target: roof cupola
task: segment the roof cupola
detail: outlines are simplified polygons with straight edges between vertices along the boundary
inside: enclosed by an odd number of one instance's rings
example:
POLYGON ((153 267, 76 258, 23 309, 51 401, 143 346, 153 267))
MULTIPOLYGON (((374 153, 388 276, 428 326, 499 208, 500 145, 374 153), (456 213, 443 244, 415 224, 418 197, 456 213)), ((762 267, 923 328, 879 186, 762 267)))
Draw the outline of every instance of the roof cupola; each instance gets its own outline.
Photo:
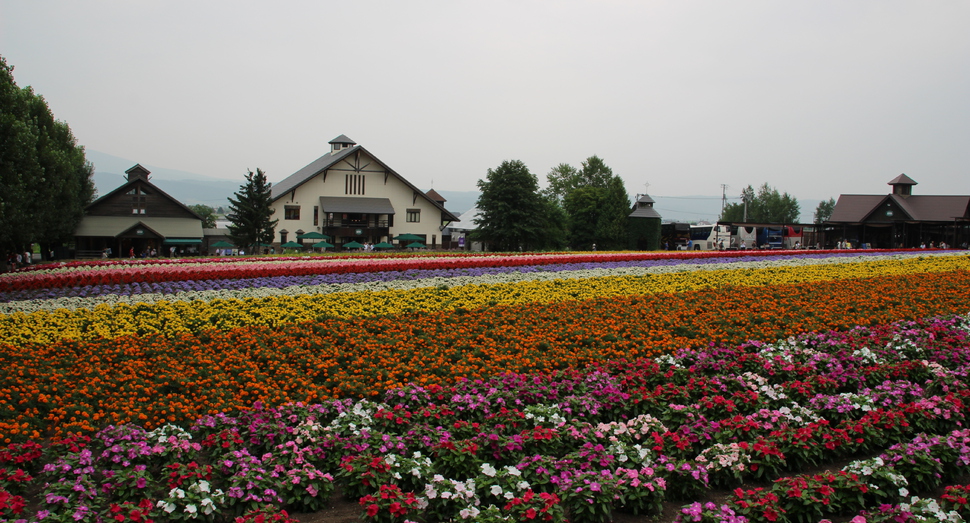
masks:
POLYGON ((147 181, 151 172, 139 164, 137 164, 125 171, 127 175, 127 179, 129 182, 138 179, 142 179, 147 181))
POLYGON ((892 194, 906 197, 912 195, 912 186, 916 185, 917 183, 906 175, 905 174, 901 174, 887 183, 893 187, 892 194))
POLYGON ((335 138, 328 143, 332 146, 331 154, 335 154, 347 148, 353 147, 356 143, 345 135, 341 133, 341 135, 335 138))

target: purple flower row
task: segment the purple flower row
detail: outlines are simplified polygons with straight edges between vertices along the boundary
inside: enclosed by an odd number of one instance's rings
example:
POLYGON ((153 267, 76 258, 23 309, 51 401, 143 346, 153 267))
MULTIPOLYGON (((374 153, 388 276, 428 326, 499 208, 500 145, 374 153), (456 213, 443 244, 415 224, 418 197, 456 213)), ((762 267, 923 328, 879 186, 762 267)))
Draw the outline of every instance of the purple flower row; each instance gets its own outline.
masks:
MULTIPOLYGON (((782 261, 798 259, 817 259, 859 256, 854 251, 845 253, 805 254, 772 256, 769 260, 762 256, 695 258, 656 259, 601 263, 594 262, 541 265, 422 270, 395 271, 287 276, 278 277, 160 282, 138 282, 127 284, 101 285, 18 290, 0 293, 0 303, 19 301, 112 295, 125 296, 144 294, 160 294, 167 295, 176 293, 218 290, 239 290, 257 288, 285 288, 293 286, 308 286, 415 280, 433 278, 476 277, 512 273, 531 273, 573 271, 599 269, 617 269, 635 267, 659 267, 685 265, 706 265, 728 263, 782 261)), ((872 252, 866 256, 880 256, 897 254, 892 252, 872 252)))

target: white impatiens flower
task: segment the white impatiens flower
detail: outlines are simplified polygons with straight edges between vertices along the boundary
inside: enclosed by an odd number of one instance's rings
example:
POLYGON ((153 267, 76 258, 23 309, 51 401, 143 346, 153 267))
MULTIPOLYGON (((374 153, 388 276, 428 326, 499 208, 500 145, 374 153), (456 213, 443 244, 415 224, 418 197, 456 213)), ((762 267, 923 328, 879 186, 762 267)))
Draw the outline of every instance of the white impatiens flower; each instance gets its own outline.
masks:
POLYGON ((497 496, 501 495, 503 492, 503 488, 499 485, 493 485, 490 490, 490 494, 497 496))
POLYGON ((164 500, 159 500, 156 506, 163 509, 167 513, 172 513, 177 508, 175 504, 171 502, 167 502, 164 500))
POLYGON ((197 507, 193 504, 188 504, 184 510, 186 513, 193 514, 197 513, 197 507))
POLYGON ((472 506, 472 507, 463 508, 459 513, 460 517, 463 519, 469 519, 474 518, 478 516, 480 512, 477 507, 472 506))
POLYGON ((481 470, 483 474, 489 477, 493 477, 496 475, 497 471, 492 465, 488 463, 481 464, 481 470))

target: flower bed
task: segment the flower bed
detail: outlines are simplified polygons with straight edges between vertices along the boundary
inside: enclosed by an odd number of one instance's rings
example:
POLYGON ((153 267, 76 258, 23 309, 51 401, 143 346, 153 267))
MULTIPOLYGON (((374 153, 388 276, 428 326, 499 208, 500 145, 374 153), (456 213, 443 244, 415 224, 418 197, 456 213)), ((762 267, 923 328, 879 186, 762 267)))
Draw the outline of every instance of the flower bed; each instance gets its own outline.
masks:
POLYGON ((665 502, 684 505, 678 521, 818 521, 828 518, 864 517, 868 521, 897 521, 906 513, 943 520, 950 513, 967 515, 966 471, 970 461, 970 390, 965 383, 970 365, 970 317, 953 317, 879 325, 823 334, 804 334, 777 342, 685 349, 664 356, 535 374, 507 374, 484 380, 464 380, 450 386, 407 386, 389 390, 377 401, 347 399, 269 407, 257 404, 245 412, 203 416, 186 429, 168 424, 149 431, 135 425, 109 426, 90 436, 71 437, 45 447, 31 442, 9 446, 0 455, 3 517, 35 521, 180 520, 230 521, 245 514, 284 518, 279 510, 310 511, 320 509, 337 489, 361 503, 364 521, 609 521, 617 511, 655 516, 665 502), (710 488, 735 489, 723 505, 698 502, 710 488), (804 467, 851 459, 843 469, 803 474, 804 467), (930 497, 945 486, 941 499, 930 497))
POLYGON ((624 253, 476 256, 221 260, 77 264, 0 276, 0 366, 0 442, 0 517, 50 521, 290 520, 279 510, 314 511, 337 489, 359 503, 367 521, 607 521, 618 511, 652 515, 664 504, 683 503, 682 521, 813 521, 857 517, 886 522, 910 512, 966 511, 968 333, 966 318, 918 320, 970 311, 970 258, 960 252, 817 252, 813 253, 624 253), (702 502, 711 487, 734 492, 725 506, 702 502), (854 461, 847 469, 810 473, 835 459, 854 461))

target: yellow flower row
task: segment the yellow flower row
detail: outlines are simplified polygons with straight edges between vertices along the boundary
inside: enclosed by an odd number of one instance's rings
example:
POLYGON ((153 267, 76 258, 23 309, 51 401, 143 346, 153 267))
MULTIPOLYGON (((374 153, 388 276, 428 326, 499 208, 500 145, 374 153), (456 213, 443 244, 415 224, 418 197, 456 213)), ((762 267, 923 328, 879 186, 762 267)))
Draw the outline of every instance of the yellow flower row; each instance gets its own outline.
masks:
POLYGON ((49 343, 59 339, 77 339, 114 338, 125 335, 157 333, 170 336, 180 333, 258 325, 275 326, 290 323, 324 320, 328 317, 348 318, 387 315, 419 310, 426 311, 473 309, 490 306, 530 303, 551 303, 607 297, 680 292, 727 286, 765 286, 933 272, 946 272, 970 269, 970 259, 964 255, 896 260, 876 260, 859 263, 718 270, 650 275, 565 279, 488 285, 484 284, 404 290, 273 297, 257 299, 200 301, 108 306, 101 305, 93 309, 62 310, 0 316, 0 339, 11 344, 49 343))

